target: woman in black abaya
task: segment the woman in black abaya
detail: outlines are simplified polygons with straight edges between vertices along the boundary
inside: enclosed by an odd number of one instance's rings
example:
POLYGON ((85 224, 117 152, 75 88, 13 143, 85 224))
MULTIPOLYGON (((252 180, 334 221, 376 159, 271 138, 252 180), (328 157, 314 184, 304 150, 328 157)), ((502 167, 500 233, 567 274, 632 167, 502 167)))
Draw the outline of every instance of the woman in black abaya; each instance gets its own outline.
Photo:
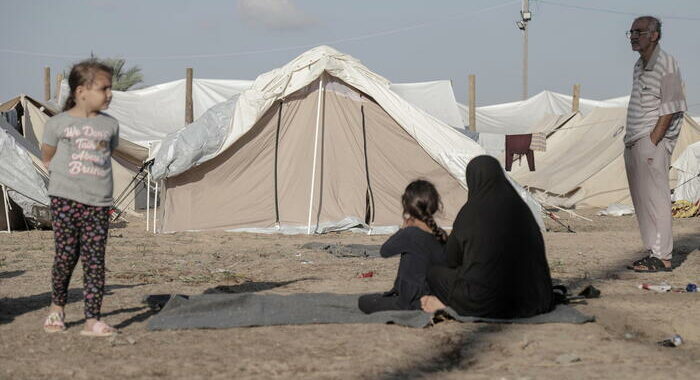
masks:
POLYGON ((469 197, 456 218, 446 246, 448 267, 433 267, 428 274, 427 281, 434 296, 421 297, 421 304, 424 311, 432 312, 449 306, 461 315, 500 318, 527 317, 550 311, 553 307, 552 284, 542 235, 530 209, 508 181, 498 161, 491 156, 478 156, 468 164, 466 173, 469 197))

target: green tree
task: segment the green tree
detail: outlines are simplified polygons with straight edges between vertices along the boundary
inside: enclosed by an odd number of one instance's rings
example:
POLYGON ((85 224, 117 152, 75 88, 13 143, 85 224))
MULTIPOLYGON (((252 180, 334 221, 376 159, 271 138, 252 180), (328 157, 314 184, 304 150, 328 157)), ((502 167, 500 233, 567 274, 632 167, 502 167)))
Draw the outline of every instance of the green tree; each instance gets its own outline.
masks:
POLYGON ((140 67, 136 65, 125 69, 126 60, 119 58, 107 58, 100 61, 113 69, 112 90, 125 91, 138 84, 143 82, 143 77, 140 67))
MULTIPOLYGON (((126 91, 138 84, 143 82, 143 75, 139 66, 135 65, 125 70, 125 66, 126 62, 125 59, 119 58, 109 58, 101 59, 92 53, 91 52, 90 59, 95 60, 113 68, 112 89, 118 91, 126 91)), ((70 68, 62 73, 67 80, 70 71, 70 68)))

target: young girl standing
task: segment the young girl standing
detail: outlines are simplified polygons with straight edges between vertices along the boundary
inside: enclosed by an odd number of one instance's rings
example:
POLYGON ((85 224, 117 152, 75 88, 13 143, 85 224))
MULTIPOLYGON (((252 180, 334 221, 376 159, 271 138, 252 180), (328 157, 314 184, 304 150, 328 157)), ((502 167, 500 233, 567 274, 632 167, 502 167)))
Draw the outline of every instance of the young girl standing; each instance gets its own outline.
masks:
POLYGON ((421 309, 421 297, 432 294, 427 284, 426 277, 429 269, 434 266, 447 266, 444 245, 448 237, 444 230, 438 226, 434 219, 434 215, 441 207, 440 196, 433 184, 424 180, 415 180, 408 185, 402 197, 403 214, 404 222, 400 230, 390 237, 382 246, 380 250, 381 256, 386 257, 401 255, 397 275, 392 289, 388 292, 363 295, 359 299, 358 307, 365 313, 389 310, 402 310, 421 309))
POLYGON ((112 95, 111 90, 112 68, 93 60, 86 60, 72 67, 68 80, 71 92, 61 113, 51 118, 46 124, 43 138, 42 159, 49 170, 49 193, 56 252, 52 269, 52 303, 43 327, 46 332, 60 332, 65 330, 64 311, 70 279, 79 257, 83 266, 85 324, 81 334, 91 336, 106 336, 114 334, 116 329, 99 320, 105 282, 105 252, 109 223, 109 211, 112 204, 113 186, 111 156, 118 143, 118 122, 113 118, 100 112, 108 108, 112 95))

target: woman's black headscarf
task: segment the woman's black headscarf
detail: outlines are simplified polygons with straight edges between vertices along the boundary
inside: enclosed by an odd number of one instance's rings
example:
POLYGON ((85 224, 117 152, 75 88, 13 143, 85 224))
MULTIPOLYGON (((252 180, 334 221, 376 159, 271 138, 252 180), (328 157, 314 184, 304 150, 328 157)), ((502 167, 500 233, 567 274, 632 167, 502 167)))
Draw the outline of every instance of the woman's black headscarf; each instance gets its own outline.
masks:
POLYGON ((467 202, 459 212, 447 243, 448 265, 458 270, 448 302, 461 315, 487 316, 501 318, 525 317, 549 311, 552 307, 552 286, 549 268, 546 260, 544 241, 538 225, 530 209, 508 181, 498 161, 491 156, 478 156, 468 164, 466 174, 469 194, 467 202))

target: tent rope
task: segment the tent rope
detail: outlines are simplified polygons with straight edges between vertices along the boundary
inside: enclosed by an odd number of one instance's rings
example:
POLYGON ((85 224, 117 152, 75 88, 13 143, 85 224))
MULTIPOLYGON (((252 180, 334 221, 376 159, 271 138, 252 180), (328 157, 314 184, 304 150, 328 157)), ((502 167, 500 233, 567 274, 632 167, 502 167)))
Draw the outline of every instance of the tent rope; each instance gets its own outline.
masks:
POLYGON ((671 189, 671 193, 673 194, 675 190, 689 182, 696 179, 700 178, 700 171, 698 174, 692 177, 680 184, 671 189))
POLYGON ((143 183, 145 180, 145 175, 143 175, 144 171, 151 167, 154 161, 155 160, 151 159, 143 163, 141 167, 137 173, 132 177, 131 181, 127 184, 118 197, 114 201, 111 210, 112 213, 114 209, 119 211, 113 220, 117 220, 121 215, 126 207, 119 209, 119 207, 127 198, 131 193, 135 191, 135 180, 137 185, 143 183))

